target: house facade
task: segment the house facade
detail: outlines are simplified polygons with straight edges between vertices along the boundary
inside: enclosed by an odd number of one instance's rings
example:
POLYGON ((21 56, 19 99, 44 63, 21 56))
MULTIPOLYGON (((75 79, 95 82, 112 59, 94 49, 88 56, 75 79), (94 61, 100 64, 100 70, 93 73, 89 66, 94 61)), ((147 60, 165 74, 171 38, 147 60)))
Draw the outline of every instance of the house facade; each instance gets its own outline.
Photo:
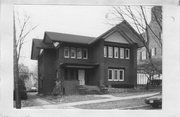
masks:
MULTIPOLYGON (((151 20, 149 24, 150 28, 148 28, 149 36, 149 45, 148 45, 150 49, 151 58, 155 60, 161 60, 162 62, 162 43, 161 43, 158 41, 157 40, 161 39, 162 41, 162 7, 160 6, 156 6, 151 9, 151 20)), ((138 64, 142 64, 148 60, 148 57, 147 52, 145 47, 143 47, 138 49, 138 64)), ((145 33, 141 35, 145 36, 144 37, 145 39, 147 35, 145 33)))
MULTIPOLYGON (((152 61, 155 66, 161 73, 161 74, 157 73, 154 73, 153 78, 156 79, 162 79, 162 10, 162 6, 153 6, 151 10, 151 20, 149 24, 148 31, 149 39, 149 43, 148 45, 150 50, 150 54, 152 61), (159 40, 160 38, 161 42, 161 44, 159 40)), ((145 47, 141 47, 143 48, 138 48, 137 57, 137 62, 138 66, 140 69, 137 70, 138 74, 137 78, 138 82, 138 84, 147 84, 148 80, 148 77, 146 76, 150 76, 143 70, 141 70, 141 67, 149 62, 149 59, 147 51, 145 47)), ((147 37, 146 33, 143 33, 144 38, 148 38, 147 37)))
POLYGON ((142 47, 142 43, 138 40, 139 36, 137 32, 125 21, 124 21, 109 30, 98 37, 91 37, 76 35, 59 33, 51 32, 45 32, 43 39, 33 39, 32 47, 31 60, 38 60, 38 89, 39 93, 46 94, 50 94, 55 86, 55 82, 58 78, 61 82, 62 80, 62 85, 64 94, 69 94, 78 93, 77 87, 85 85, 92 86, 97 86, 120 87, 132 87, 136 86, 137 82, 137 48, 142 47))

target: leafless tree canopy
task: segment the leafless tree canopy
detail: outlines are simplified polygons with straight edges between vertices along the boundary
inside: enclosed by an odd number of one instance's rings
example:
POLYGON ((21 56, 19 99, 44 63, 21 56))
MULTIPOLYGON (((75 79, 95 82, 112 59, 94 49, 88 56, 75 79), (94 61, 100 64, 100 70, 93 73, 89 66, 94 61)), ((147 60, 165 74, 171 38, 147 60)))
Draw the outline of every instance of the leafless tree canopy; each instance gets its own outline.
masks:
POLYGON ((154 61, 151 57, 151 49, 149 46, 150 39, 153 39, 157 44, 162 51, 162 39, 160 35, 152 28, 151 23, 149 23, 149 19, 150 19, 148 15, 148 11, 151 11, 151 21, 155 21, 157 26, 158 26, 159 32, 163 33, 162 32, 162 8, 160 7, 157 8, 159 9, 150 9, 153 7, 147 6, 149 7, 141 6, 116 6, 111 9, 109 13, 106 14, 106 18, 108 23, 112 25, 116 24, 124 20, 128 21, 135 30, 140 34, 140 38, 139 39, 143 44, 146 49, 148 59, 147 63, 140 67, 148 74, 149 74, 149 77, 156 72, 156 73, 161 74, 162 72, 162 60, 154 61), (150 35, 153 35, 154 38, 151 38, 150 35))
POLYGON ((15 16, 15 20, 16 36, 16 40, 17 56, 17 60, 18 62, 21 55, 21 52, 23 45, 27 40, 27 37, 37 26, 38 25, 34 26, 31 24, 31 17, 25 13, 24 14, 23 16, 20 16, 18 12, 14 12, 16 13, 15 16))

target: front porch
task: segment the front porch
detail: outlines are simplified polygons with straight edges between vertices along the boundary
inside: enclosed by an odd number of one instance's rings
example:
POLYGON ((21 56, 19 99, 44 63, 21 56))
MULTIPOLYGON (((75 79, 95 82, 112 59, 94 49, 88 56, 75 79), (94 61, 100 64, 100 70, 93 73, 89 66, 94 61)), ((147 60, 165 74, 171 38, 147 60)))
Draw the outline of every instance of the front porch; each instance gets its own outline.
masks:
POLYGON ((81 94, 82 90, 86 90, 87 91, 93 89, 93 90, 97 90, 97 92, 99 92, 98 83, 99 82, 97 78, 94 76, 96 76, 95 72, 98 66, 98 64, 79 64, 69 63, 65 63, 60 65, 60 78, 63 82, 62 83, 63 94, 67 95, 72 94, 81 94))

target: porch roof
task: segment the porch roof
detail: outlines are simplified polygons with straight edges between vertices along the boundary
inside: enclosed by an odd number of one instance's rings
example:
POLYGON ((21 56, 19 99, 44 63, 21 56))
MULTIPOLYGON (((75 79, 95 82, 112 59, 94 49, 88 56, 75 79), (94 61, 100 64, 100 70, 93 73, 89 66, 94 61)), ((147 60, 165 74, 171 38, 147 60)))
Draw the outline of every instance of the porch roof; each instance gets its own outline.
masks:
POLYGON ((60 63, 60 67, 71 68, 83 68, 88 69, 97 67, 99 64, 97 63, 60 63))

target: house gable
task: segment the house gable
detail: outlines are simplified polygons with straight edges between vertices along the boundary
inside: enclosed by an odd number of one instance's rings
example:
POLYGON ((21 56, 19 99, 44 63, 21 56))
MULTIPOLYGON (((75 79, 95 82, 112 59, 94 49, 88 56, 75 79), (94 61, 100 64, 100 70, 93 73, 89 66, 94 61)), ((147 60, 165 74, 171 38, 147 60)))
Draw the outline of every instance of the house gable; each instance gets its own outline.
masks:
POLYGON ((125 44, 129 44, 129 42, 118 32, 114 32, 114 33, 105 38, 105 40, 103 41, 110 42, 121 43, 125 44))

